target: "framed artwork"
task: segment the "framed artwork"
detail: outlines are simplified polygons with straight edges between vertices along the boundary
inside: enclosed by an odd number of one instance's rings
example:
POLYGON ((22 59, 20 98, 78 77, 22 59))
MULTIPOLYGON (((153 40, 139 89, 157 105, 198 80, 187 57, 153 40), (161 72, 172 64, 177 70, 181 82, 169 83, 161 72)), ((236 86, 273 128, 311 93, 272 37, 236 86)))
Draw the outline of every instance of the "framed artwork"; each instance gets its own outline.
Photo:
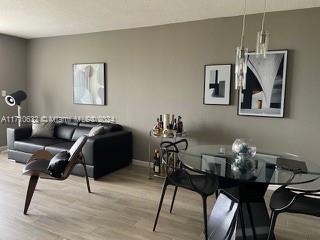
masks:
POLYGON ((97 105, 106 105, 106 82, 105 63, 80 63, 78 64, 73 64, 73 98, 74 104, 97 105))
POLYGON ((247 65, 246 88, 239 93, 238 110, 238 115, 252 116, 271 117, 281 118, 284 117, 285 96, 286 82, 287 58, 287 50, 281 50, 277 51, 267 51, 267 58, 260 57, 256 57, 254 52, 247 55, 247 65))
POLYGON ((225 176, 226 172, 226 158, 215 156, 203 154, 201 156, 201 170, 205 172, 207 172, 209 171, 216 174, 217 175, 221 176, 225 176))
POLYGON ((231 71, 231 63, 226 65, 205 65, 204 70, 204 87, 203 100, 203 104, 210 105, 230 105, 230 93, 231 71))

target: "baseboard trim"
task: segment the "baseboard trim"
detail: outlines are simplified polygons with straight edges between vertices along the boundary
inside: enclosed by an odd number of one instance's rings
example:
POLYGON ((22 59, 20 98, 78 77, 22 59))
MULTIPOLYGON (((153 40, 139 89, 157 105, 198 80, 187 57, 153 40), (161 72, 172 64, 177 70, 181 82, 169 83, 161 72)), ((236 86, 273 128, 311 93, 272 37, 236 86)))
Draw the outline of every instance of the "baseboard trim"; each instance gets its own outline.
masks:
POLYGON ((0 152, 5 151, 7 150, 7 146, 0 146, 0 152))
POLYGON ((146 167, 149 167, 149 162, 135 159, 132 159, 132 164, 134 165, 146 167))

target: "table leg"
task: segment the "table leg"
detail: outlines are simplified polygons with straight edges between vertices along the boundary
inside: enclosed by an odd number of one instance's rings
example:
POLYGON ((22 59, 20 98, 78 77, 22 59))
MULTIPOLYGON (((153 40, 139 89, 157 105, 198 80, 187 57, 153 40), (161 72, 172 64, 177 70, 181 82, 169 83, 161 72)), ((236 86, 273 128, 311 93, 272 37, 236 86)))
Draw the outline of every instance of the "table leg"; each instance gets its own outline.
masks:
MULTIPOLYGON (((264 195, 267 189, 268 184, 260 183, 254 183, 250 182, 248 183, 241 183, 236 186, 228 187, 226 183, 219 187, 223 189, 230 194, 235 198, 239 200, 238 215, 237 227, 235 235, 237 240, 241 239, 254 240, 263 240, 267 239, 269 229, 270 225, 270 218, 268 212, 267 207, 264 200, 264 195)), ((210 226, 208 226, 209 231, 210 233, 210 226)), ((275 239, 274 235, 272 239, 275 239)))
MULTIPOLYGON (((270 225, 270 220, 266 206, 264 202, 243 202, 239 204, 243 205, 242 206, 242 216, 245 228, 245 237, 243 237, 243 231, 239 220, 238 222, 236 235, 236 239, 263 240, 267 239, 267 237, 270 225)), ((241 213, 239 210, 239 219, 241 218, 241 213)))

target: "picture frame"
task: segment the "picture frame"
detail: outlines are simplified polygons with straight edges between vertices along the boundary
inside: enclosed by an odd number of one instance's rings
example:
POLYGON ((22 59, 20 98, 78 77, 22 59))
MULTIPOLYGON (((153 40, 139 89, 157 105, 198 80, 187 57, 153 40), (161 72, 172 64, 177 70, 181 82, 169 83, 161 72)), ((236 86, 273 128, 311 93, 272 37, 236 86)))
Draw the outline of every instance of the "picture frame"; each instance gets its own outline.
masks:
POLYGON ((271 117, 276 118, 284 118, 285 110, 286 83, 288 50, 273 50, 267 52, 267 58, 260 57, 256 57, 255 52, 251 52, 247 54, 247 62, 246 89, 239 91, 238 106, 238 115, 245 116, 271 117))
POLYGON ((226 172, 226 167, 227 159, 226 157, 210 155, 206 154, 202 154, 201 157, 201 170, 204 171, 208 170, 208 169, 212 170, 212 172, 216 171, 216 175, 223 176, 225 176, 226 172))
POLYGON ((73 103, 83 105, 96 105, 101 106, 106 105, 106 63, 102 62, 96 62, 94 63, 76 63, 72 65, 73 73, 73 103))
POLYGON ((232 64, 208 64, 204 66, 204 76, 203 99, 203 105, 230 105, 231 83, 231 72, 232 64))

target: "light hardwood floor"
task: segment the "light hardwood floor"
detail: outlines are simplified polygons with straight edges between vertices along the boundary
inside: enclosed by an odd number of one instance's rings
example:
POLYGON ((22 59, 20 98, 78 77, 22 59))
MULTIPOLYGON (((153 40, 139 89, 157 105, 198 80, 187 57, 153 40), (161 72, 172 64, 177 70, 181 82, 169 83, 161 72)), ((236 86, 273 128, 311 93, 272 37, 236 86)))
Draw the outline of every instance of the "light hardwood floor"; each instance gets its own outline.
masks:
MULTIPOLYGON (((23 208, 28 181, 28 177, 20 175, 23 165, 8 160, 6 153, 0 153, 0 240, 56 240, 60 239, 69 240, 99 239, 124 240, 193 240, 201 239, 202 225, 202 210, 200 196, 189 191, 179 190, 177 196, 173 214, 169 214, 169 207, 172 194, 172 188, 168 189, 156 232, 151 232, 161 189, 161 179, 148 180, 146 168, 134 165, 126 168, 104 177, 98 181, 90 181, 93 193, 88 195, 84 177, 71 176, 68 180, 61 182, 40 179, 29 209, 29 215, 23 215, 23 208)), ((276 234, 278 240, 293 239, 303 239, 316 240, 320 239, 320 222, 318 218, 293 215, 281 214, 277 223, 276 234)), ((214 202, 213 197, 208 200, 210 212, 214 202)), ((266 199, 270 197, 270 192, 267 193, 266 199)))

